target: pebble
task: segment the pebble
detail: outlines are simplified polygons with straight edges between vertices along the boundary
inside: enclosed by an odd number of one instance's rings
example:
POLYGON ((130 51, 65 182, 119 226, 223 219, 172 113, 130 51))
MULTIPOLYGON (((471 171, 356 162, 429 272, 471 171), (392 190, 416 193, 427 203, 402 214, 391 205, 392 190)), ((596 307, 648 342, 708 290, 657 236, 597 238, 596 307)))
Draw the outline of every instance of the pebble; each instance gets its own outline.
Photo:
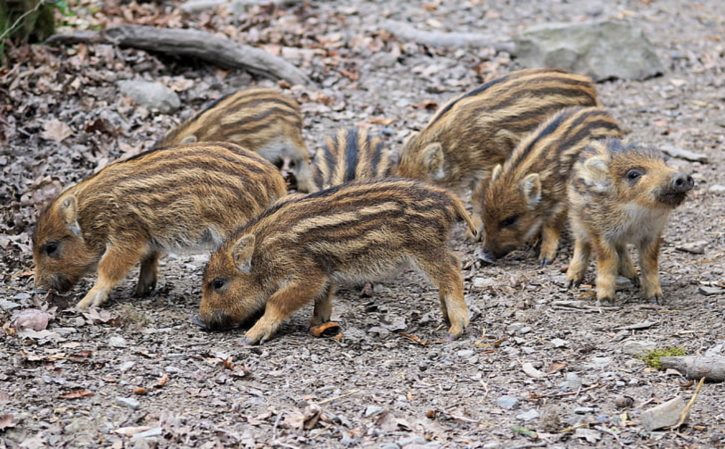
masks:
POLYGON ((127 342, 123 337, 119 336, 111 336, 108 343, 110 347, 120 348, 124 348, 127 346, 127 342))
POLYGON ((572 391, 578 390, 582 385, 582 380, 576 373, 571 372, 567 373, 566 372, 565 381, 563 384, 564 387, 572 391))
POLYGON ((708 163, 708 158, 706 155, 688 150, 667 145, 661 147, 662 151, 671 157, 678 158, 694 162, 708 163))
POLYGON ((160 436, 163 434, 163 429, 160 427, 155 427, 148 430, 134 434, 131 439, 132 441, 136 441, 144 439, 149 438, 160 436))
POLYGON ((707 296, 717 295, 725 293, 725 289, 715 287, 711 287, 701 286, 698 290, 700 294, 707 296))
POLYGON ((137 104, 147 107, 151 109, 155 109, 163 113, 170 113, 176 111, 181 105, 179 97, 173 90, 158 82, 151 82, 140 80, 127 80, 118 82, 118 86, 122 94, 132 98, 137 104))
POLYGON ((117 397, 115 402, 119 405, 125 406, 134 410, 138 410, 140 407, 140 402, 137 400, 133 398, 127 397, 117 397))
POLYGON ((556 338, 555 338, 551 340, 552 345, 556 348, 566 348, 568 345, 568 341, 562 339, 556 338))
POLYGON ((680 414, 685 407, 685 401, 679 396, 671 400, 651 408, 641 413, 640 420, 643 426, 647 431, 651 431, 673 426, 679 422, 680 414))
POLYGON ((462 358, 467 358, 465 359, 472 357, 475 353, 475 351, 473 350, 461 350, 457 352, 457 355, 462 358))
POLYGON ((400 447, 398 444, 394 443, 384 443, 379 446, 379 449, 400 449, 400 447))
POLYGON ((535 409, 531 409, 529 410, 521 413, 517 415, 516 414, 516 418, 525 422, 527 422, 535 419, 539 417, 539 412, 535 409))
POLYGON ((516 397, 508 395, 503 395, 498 398, 496 403, 499 407, 507 410, 511 410, 515 408, 519 405, 519 401, 516 397))
POLYGON ((574 412, 576 414, 585 414, 592 413, 595 409, 592 407, 579 406, 581 407, 575 407, 574 412))
POLYGON ((622 409, 631 408, 634 404, 634 400, 632 397, 626 396, 618 396, 615 400, 615 406, 620 409, 622 409))
POLYGON ((699 241, 688 243, 678 246, 674 249, 684 252, 692 254, 697 254, 697 255, 705 253, 705 249, 708 245, 708 241, 701 240, 699 241))
POLYGON ((482 277, 475 277, 473 280, 473 287, 479 289, 481 289, 495 286, 496 284, 496 280, 492 278, 482 277))
POLYGON ((366 417, 370 417, 382 413, 384 409, 382 407, 375 405, 369 405, 365 410, 364 416, 366 417))
POLYGON ((125 372, 132 368, 135 364, 136 363, 132 361, 128 361, 123 363, 119 366, 119 371, 124 372, 125 372))
POLYGON ((725 185, 716 184, 711 186, 710 186, 708 190, 709 192, 717 194, 721 194, 725 193, 725 185))
POLYGON ((411 435, 398 439, 397 444, 402 447, 412 445, 423 445, 427 443, 427 440, 421 436, 417 435, 411 435))
POLYGON ((611 363, 612 359, 611 357, 593 357, 592 362, 596 367, 602 368, 607 366, 611 363))
POLYGON ((656 343, 651 341, 625 341, 622 347, 622 353, 636 357, 644 355, 653 350, 657 347, 656 343))

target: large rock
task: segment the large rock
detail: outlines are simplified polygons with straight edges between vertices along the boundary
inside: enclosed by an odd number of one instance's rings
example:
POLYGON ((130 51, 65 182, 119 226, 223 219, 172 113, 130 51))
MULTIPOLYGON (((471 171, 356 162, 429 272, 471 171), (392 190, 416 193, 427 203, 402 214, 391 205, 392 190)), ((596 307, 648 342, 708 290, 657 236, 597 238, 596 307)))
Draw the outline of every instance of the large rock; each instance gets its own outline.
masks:
POLYGON ((641 30, 623 22, 604 21, 581 23, 556 23, 539 25, 528 29, 514 38, 515 46, 514 54, 524 66, 561 68, 570 71, 588 74, 598 81, 614 78, 642 80, 663 73, 663 67, 653 50, 652 45, 641 30))
POLYGON ((179 108, 181 104, 178 96, 174 91, 162 84, 157 82, 150 82, 138 80, 120 81, 118 84, 122 94, 130 97, 137 103, 150 109, 159 111, 163 113, 169 113, 173 112, 179 108))

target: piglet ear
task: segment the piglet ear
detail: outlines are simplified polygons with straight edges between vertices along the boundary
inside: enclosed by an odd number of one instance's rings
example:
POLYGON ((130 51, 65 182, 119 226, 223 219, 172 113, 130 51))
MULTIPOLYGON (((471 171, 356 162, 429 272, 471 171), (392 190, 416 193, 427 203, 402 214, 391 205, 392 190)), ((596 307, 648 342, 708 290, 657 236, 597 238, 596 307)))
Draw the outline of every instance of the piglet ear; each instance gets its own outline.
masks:
POLYGON ((523 194, 527 201, 529 207, 532 208, 539 204, 541 200, 541 182, 540 177, 538 173, 528 174, 521 182, 520 185, 523 194))
POLYGON ((250 234, 244 235, 237 240, 234 244, 231 251, 231 255, 235 265, 240 272, 245 273, 249 273, 252 267, 251 262, 255 244, 255 236, 250 234))
POLYGON ((80 235, 81 231, 78 222, 77 200, 74 195, 69 195, 61 201, 60 210, 61 214, 65 223, 70 231, 75 235, 80 235))
POLYGON ((604 192, 610 187, 609 170, 608 162, 604 157, 595 156, 587 159, 583 165, 583 169, 579 174, 594 191, 600 192, 604 192))
POLYGON ((422 158, 423 165, 434 180, 440 180, 445 177, 444 168, 444 156, 442 146, 439 142, 435 142, 428 145, 423 149, 422 158))
POLYGON ((498 164, 493 170, 491 177, 490 182, 494 182, 500 175, 502 171, 502 165, 500 164, 498 164))
POLYGON ((183 144, 188 144, 195 143, 197 142, 197 138, 196 135, 192 134, 183 138, 180 143, 183 144))

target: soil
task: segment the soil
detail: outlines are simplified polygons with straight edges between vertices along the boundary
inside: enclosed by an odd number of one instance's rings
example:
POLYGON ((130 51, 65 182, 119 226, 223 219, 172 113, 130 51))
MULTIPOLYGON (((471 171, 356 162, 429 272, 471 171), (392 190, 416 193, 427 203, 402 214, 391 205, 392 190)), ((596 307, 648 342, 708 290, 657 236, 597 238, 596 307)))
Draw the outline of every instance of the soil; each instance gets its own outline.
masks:
POLYGON ((135 273, 115 291, 105 308, 87 315, 69 310, 91 285, 91 278, 50 304, 34 293, 30 236, 37 209, 66 185, 78 181, 113 160, 150 148, 161 135, 221 94, 253 85, 287 85, 199 63, 104 45, 11 47, 9 65, 0 70, 0 130, 2 181, 0 323, 4 323, 0 359, 0 448, 154 447, 405 448, 652 447, 725 448, 725 383, 705 383, 693 405, 688 423, 677 430, 646 431, 638 420, 643 411, 678 396, 693 397, 695 383, 675 373, 650 368, 630 351, 638 341, 658 347, 680 346, 689 354, 701 354, 725 343, 725 204, 721 185, 725 185, 724 2, 712 0, 698 2, 658 1, 582 2, 432 1, 427 3, 348 0, 275 6, 252 6, 235 15, 221 8, 183 16, 176 1, 137 3, 79 1, 66 21, 71 28, 96 28, 126 22, 206 29, 279 54, 303 69, 314 82, 308 87, 295 86, 289 91, 304 105, 306 138, 310 149, 339 126, 371 125, 396 148, 447 99, 520 66, 508 55, 488 48, 438 49, 401 41, 378 28, 382 19, 407 20, 424 29, 485 32, 506 37, 537 23, 609 18, 626 20, 645 30, 666 68, 665 75, 644 81, 609 81, 597 85, 603 102, 631 131, 629 139, 655 146, 685 148, 708 156, 707 164, 672 158, 671 163, 693 174, 698 187, 673 214, 664 238, 660 267, 666 304, 646 304, 636 288, 625 285, 613 306, 596 307, 590 285, 567 291, 563 274, 572 247, 567 240, 552 266, 538 267, 535 250, 516 251, 493 267, 473 264, 475 245, 465 242, 461 226, 452 239, 465 263, 466 296, 474 317, 463 339, 446 342, 435 289, 411 270, 377 286, 372 297, 362 298, 355 287, 339 292, 332 318, 341 323, 342 336, 315 338, 306 332, 311 307, 297 313, 272 340, 256 348, 241 345, 242 332, 204 333, 190 323, 200 297, 199 281, 206 256, 165 258, 157 290, 147 299, 132 298, 135 273), (178 92, 183 107, 173 115, 150 111, 120 94, 116 82, 126 79, 158 80, 178 92), (53 316, 46 331, 16 334, 9 324, 13 313, 43 307, 53 316), (700 255, 676 249, 697 242, 705 249, 700 255))

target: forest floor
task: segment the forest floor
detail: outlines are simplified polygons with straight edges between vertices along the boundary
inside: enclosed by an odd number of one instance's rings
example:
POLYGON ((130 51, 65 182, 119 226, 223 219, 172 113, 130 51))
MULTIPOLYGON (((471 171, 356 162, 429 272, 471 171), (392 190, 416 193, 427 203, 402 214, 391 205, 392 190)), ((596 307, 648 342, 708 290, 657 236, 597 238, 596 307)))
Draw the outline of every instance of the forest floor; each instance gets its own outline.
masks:
POLYGON ((339 292, 332 317, 343 324, 340 338, 314 338, 306 332, 311 307, 296 314, 271 341, 256 347, 241 346, 242 332, 203 333, 188 320, 197 310, 204 257, 169 257, 162 262, 159 287, 148 299, 132 299, 134 276, 128 278, 102 310, 86 315, 69 310, 92 283, 90 278, 51 305, 34 295, 30 235, 39 205, 108 162, 150 148, 160 136, 218 96, 247 86, 278 84, 249 74, 107 45, 27 46, 10 49, 10 66, 0 69, 1 264, 0 325, 0 448, 159 447, 397 448, 666 447, 725 448, 725 383, 706 383, 694 404, 688 423, 677 430, 646 431, 639 420, 642 411, 680 395, 689 400, 696 385, 676 373, 650 368, 634 354, 638 347, 681 346, 690 354, 725 351, 725 192, 725 112, 724 1, 681 2, 672 0, 597 2, 432 1, 428 3, 347 0, 249 8, 236 14, 213 9, 191 15, 181 14, 175 1, 135 4, 89 0, 77 2, 68 26, 92 29, 127 22, 174 27, 185 26, 210 30, 281 55, 310 75, 313 85, 289 90, 303 105, 306 141, 311 150, 338 127, 365 124, 384 134, 395 149, 447 99, 519 67, 508 55, 489 49, 435 49, 400 40, 378 29, 382 19, 408 20, 422 28, 449 31, 483 31, 507 37, 538 23, 608 18, 628 20, 645 30, 665 67, 665 75, 644 81, 611 81, 597 84, 603 103, 632 131, 629 139, 655 146, 684 148, 708 155, 708 163, 671 159, 671 163, 693 174, 698 187, 674 213, 664 236, 660 267, 666 304, 647 304, 634 287, 624 287, 613 306, 596 307, 590 285, 567 291, 563 274, 572 247, 568 239, 553 264, 540 269, 533 251, 516 251, 492 267, 474 265, 474 245, 465 242, 460 227, 452 239, 464 262, 466 294, 474 319, 463 338, 447 343, 435 290, 413 271, 377 286, 373 297, 361 298, 355 288, 339 292), (178 92, 183 107, 173 115, 150 111, 120 94, 117 82, 128 79, 158 80, 178 92), (31 307, 48 307, 54 317, 47 330, 31 335, 15 335, 8 325, 14 312, 31 307), (700 255, 677 249, 692 244, 704 248, 700 255))

